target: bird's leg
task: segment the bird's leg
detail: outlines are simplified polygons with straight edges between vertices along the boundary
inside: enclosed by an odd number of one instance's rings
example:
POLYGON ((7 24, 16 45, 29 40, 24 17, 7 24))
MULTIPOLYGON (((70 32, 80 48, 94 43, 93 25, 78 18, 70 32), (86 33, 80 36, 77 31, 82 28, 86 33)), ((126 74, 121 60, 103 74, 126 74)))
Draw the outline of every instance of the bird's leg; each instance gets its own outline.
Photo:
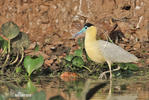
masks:
POLYGON ((100 74, 101 75, 98 77, 102 79, 104 75, 106 80, 107 79, 106 74, 107 73, 111 72, 110 73, 110 79, 112 79, 112 75, 111 66, 111 62, 109 61, 107 61, 109 67, 109 71, 106 71, 100 74))
POLYGON ((112 79, 112 75, 111 66, 111 62, 107 61, 109 67, 110 75, 110 81, 112 79))
MULTIPOLYGON (((106 71, 100 74, 99 78, 102 79, 104 75, 105 79, 107 79, 106 74, 110 72, 110 70, 108 71, 106 71)), ((119 66, 115 69, 111 70, 111 72, 112 72, 116 71, 120 69, 120 66, 119 66)))
POLYGON ((111 100, 112 92, 112 80, 110 80, 109 88, 109 92, 107 96, 106 100, 111 100))
POLYGON ((106 73, 109 73, 109 71, 104 71, 106 72, 101 73, 99 77, 97 78, 102 79, 103 79, 104 76, 104 79, 107 79, 106 73))

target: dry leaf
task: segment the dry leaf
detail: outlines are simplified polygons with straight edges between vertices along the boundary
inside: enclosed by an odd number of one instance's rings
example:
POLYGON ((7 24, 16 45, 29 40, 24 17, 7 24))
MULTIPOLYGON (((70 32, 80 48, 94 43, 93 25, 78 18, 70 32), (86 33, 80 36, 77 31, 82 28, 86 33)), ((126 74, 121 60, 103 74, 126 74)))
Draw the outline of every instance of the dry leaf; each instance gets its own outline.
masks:
POLYGON ((71 72, 66 72, 62 73, 60 77, 61 77, 62 80, 67 81, 73 81, 77 79, 78 77, 79 76, 75 73, 71 72))
POLYGON ((55 60, 51 59, 49 60, 45 60, 44 64, 47 66, 51 66, 54 61, 55 60))

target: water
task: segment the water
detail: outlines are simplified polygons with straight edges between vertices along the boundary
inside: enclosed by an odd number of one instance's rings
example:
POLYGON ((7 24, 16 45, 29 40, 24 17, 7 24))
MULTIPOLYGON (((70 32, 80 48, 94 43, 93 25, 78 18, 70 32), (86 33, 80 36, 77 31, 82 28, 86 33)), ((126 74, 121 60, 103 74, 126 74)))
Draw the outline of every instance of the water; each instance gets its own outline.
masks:
POLYGON ((36 77, 35 79, 31 80, 25 81, 20 84, 14 81, 12 82, 4 82, 0 81, 0 100, 18 100, 22 99, 23 100, 149 100, 149 77, 147 76, 138 76, 122 79, 114 79, 111 81, 96 80, 90 79, 80 79, 73 81, 64 81, 58 78, 54 78, 42 76, 40 77, 36 77))

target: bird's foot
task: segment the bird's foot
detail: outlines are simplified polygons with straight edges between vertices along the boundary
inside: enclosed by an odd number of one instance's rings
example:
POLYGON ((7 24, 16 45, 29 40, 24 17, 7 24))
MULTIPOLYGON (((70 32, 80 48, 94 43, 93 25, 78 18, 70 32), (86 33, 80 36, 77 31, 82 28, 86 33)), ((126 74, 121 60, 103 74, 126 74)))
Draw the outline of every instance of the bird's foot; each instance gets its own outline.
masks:
MULTIPOLYGON (((99 77, 99 79, 107 79, 107 78, 106 74, 109 73, 110 73, 110 71, 106 71, 102 73, 101 73, 99 77)), ((118 68, 112 70, 112 72, 120 70, 120 66, 116 67, 118 68)), ((110 79, 112 79, 112 73, 110 76, 110 79)))
POLYGON ((110 71, 106 71, 102 73, 101 73, 99 77, 97 78, 99 79, 103 79, 107 80, 106 72, 107 73, 110 71))

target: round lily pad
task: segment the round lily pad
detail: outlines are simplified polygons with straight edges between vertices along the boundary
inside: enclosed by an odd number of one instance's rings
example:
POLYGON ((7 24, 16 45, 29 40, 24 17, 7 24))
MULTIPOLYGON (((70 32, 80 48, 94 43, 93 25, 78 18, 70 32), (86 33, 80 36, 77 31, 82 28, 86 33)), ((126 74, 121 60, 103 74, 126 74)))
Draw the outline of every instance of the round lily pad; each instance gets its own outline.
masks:
POLYGON ((2 34, 6 37, 11 40, 12 39, 16 37, 19 33, 20 32, 19 28, 15 23, 10 21, 11 22, 8 22, 2 25, 1 30, 2 34))

